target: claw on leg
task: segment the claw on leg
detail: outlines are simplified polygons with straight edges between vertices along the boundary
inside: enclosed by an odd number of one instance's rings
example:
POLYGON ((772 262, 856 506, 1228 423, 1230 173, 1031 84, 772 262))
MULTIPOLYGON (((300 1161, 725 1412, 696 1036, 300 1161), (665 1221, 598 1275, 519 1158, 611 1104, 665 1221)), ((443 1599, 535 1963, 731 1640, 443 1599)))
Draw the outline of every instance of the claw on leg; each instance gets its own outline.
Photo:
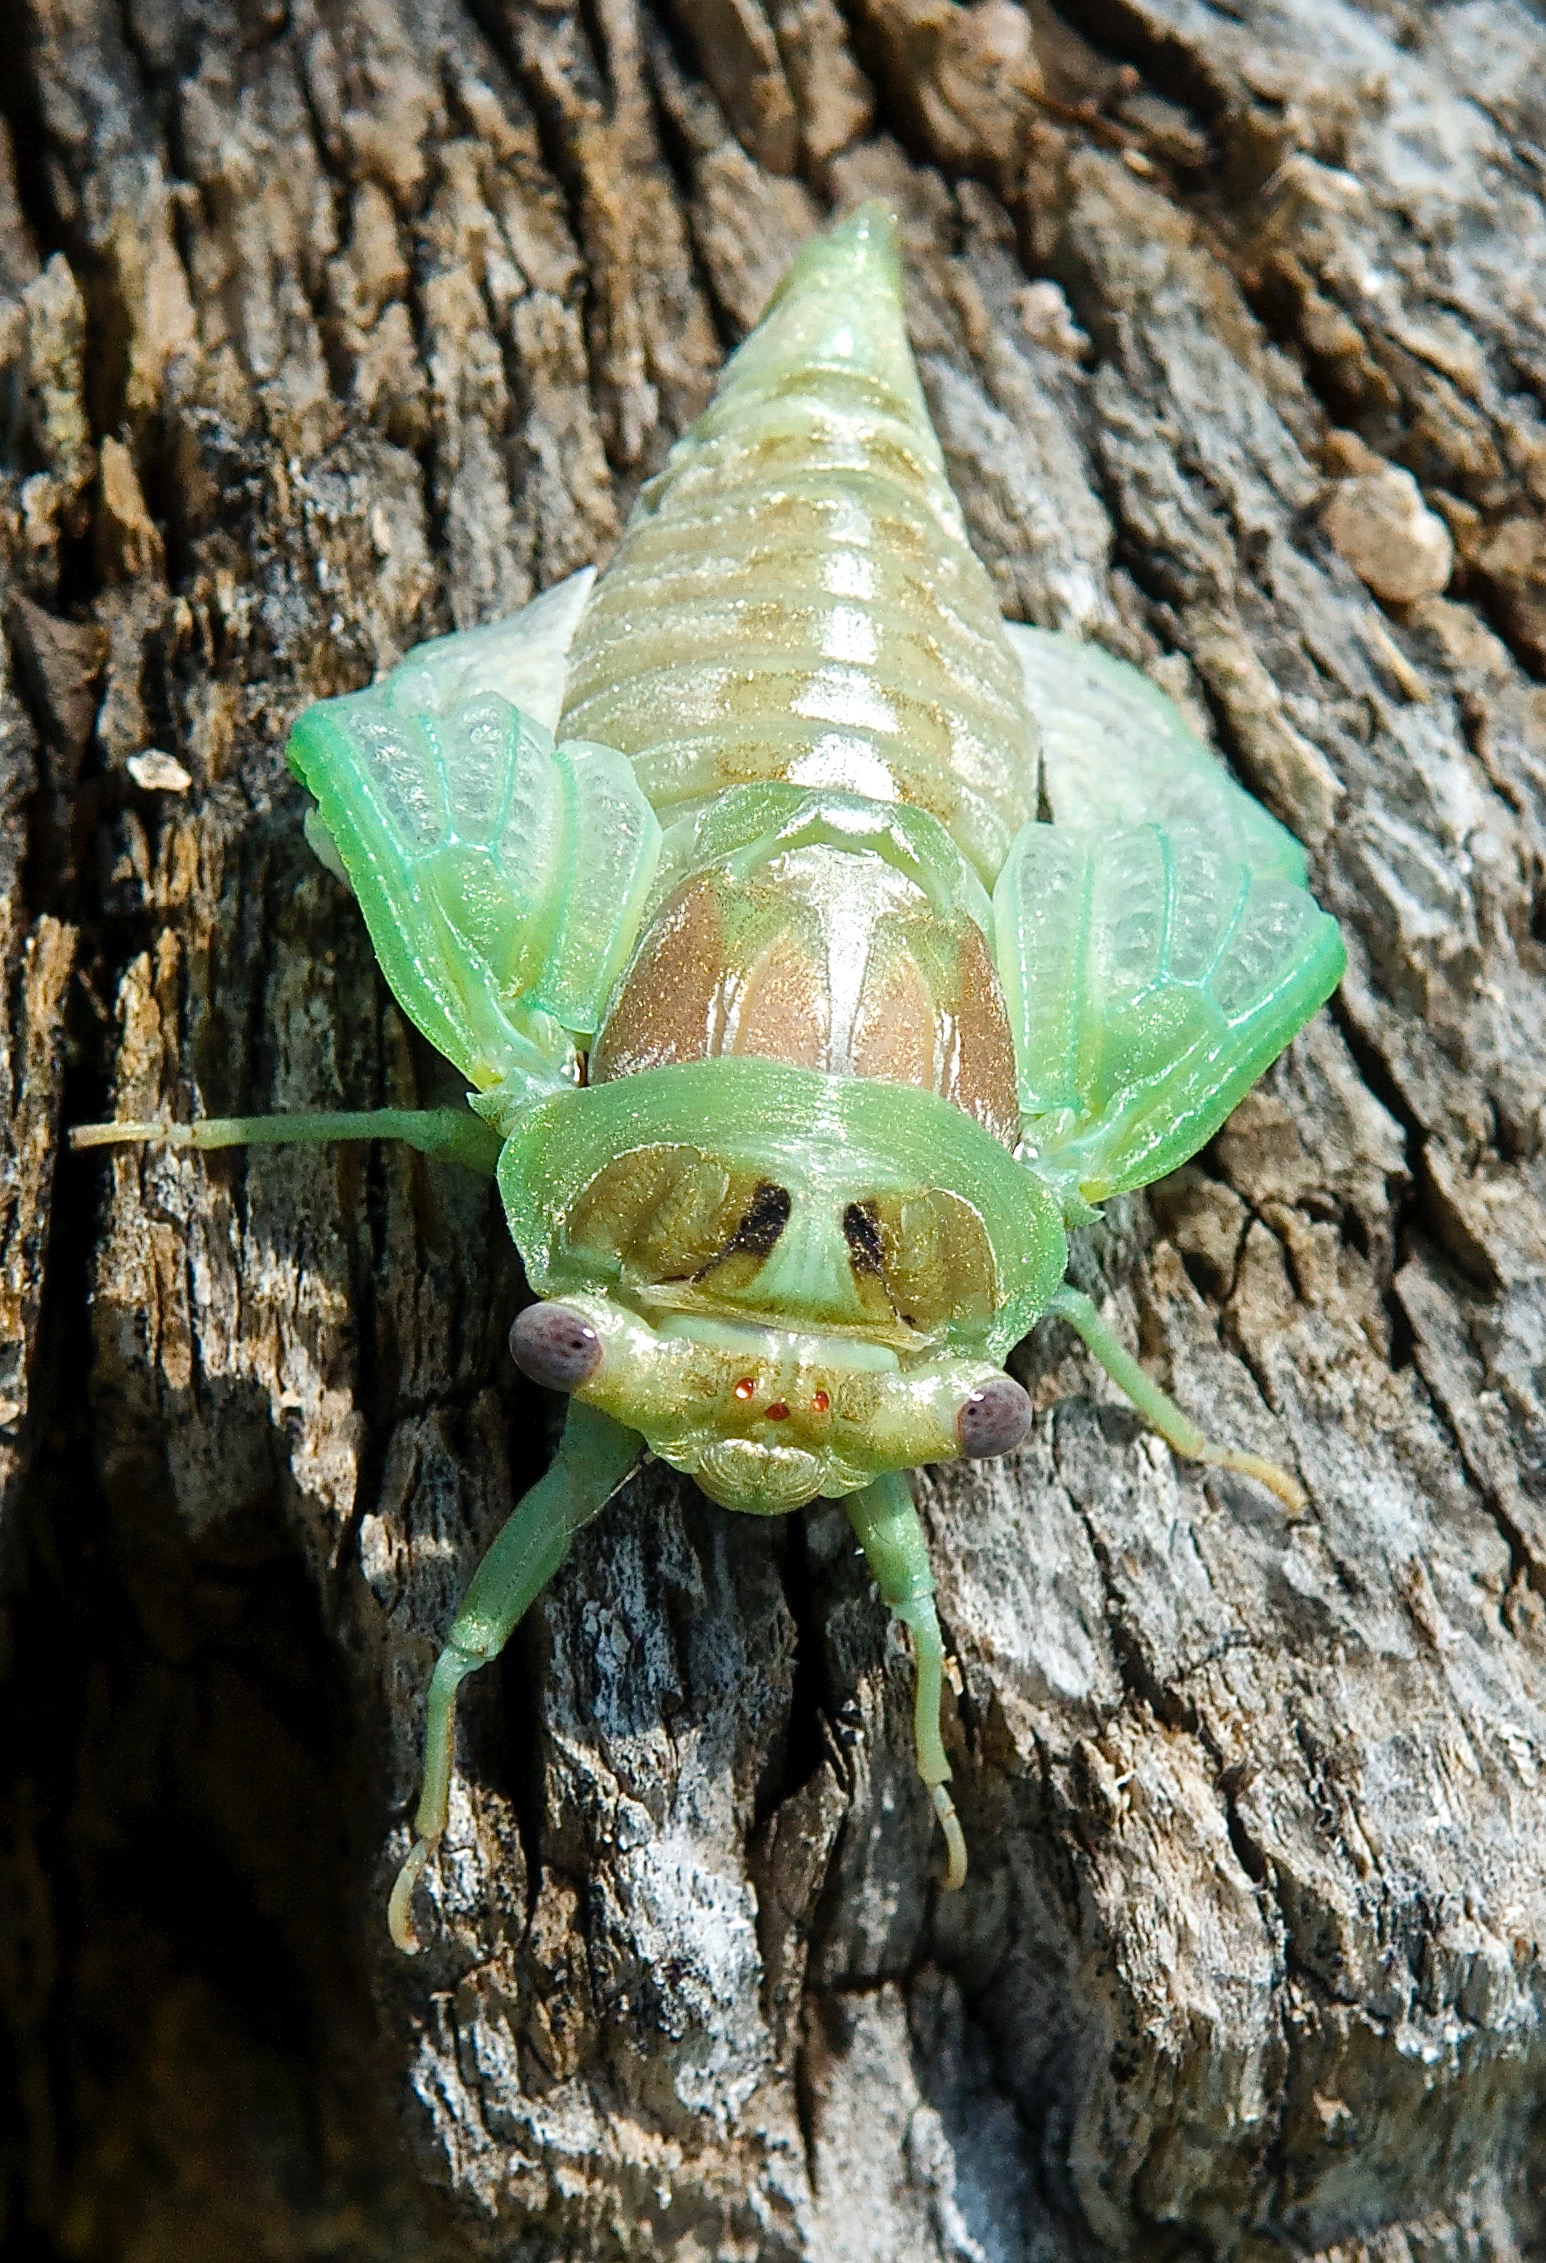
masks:
POLYGON ((946 1843, 947 1867, 943 1884, 948 1891, 960 1891, 964 1886, 969 1868, 965 1839, 949 1790, 942 1782, 930 1787, 932 1804, 946 1843))
POLYGON ((1293 1476, 1276 1463, 1248 1451, 1213 1446, 1210 1442, 1197 1457, 1208 1465, 1234 1471, 1252 1478, 1274 1494, 1291 1517, 1302 1516, 1308 1505, 1308 1498, 1303 1488, 1293 1476))
POLYGON ((388 1927, 393 1944, 406 1956, 416 1956, 422 1946, 413 1928, 411 1909, 413 1895, 438 1839, 417 1837, 397 1875, 388 1903, 388 1927))

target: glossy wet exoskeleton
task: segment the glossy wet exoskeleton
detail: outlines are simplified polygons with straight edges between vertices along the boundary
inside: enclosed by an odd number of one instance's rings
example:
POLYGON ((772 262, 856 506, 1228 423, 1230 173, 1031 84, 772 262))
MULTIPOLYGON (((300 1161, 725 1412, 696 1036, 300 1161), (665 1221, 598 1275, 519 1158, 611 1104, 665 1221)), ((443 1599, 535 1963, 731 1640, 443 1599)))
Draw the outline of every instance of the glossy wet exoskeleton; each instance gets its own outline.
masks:
POLYGON ((581 573, 510 620, 420 647, 371 690, 312 707, 294 727, 289 760, 315 798, 308 835, 358 899, 383 971, 406 1013, 468 1079, 470 1110, 86 1127, 80 1144, 158 1136, 197 1146, 390 1135, 496 1172, 510 1228, 538 1298, 511 1330, 517 1362, 571 1402, 559 1455, 492 1545, 457 1615, 431 1684, 418 1833, 391 1900, 393 1938, 411 1950, 410 1897, 445 1825, 459 1681, 495 1657, 570 1545, 649 1448, 730 1509, 773 1515, 839 1497, 916 1658, 916 1760, 946 1834, 950 1886, 967 1868, 939 1731, 942 1649, 910 1467, 1017 1446, 1031 1409, 1002 1362, 1041 1313, 1059 1311, 1178 1452, 1248 1471, 1294 1502, 1292 1478, 1206 1440, 1064 1282, 1067 1231, 1109 1195, 1150 1182, 1191 1155, 1337 983, 1344 961, 1336 924, 1310 898, 1300 846, 1229 778, 1162 692, 1093 646, 1002 621, 948 482, 905 335, 894 223, 872 204, 803 249, 759 327, 727 365, 712 404, 643 492, 607 571, 581 573))

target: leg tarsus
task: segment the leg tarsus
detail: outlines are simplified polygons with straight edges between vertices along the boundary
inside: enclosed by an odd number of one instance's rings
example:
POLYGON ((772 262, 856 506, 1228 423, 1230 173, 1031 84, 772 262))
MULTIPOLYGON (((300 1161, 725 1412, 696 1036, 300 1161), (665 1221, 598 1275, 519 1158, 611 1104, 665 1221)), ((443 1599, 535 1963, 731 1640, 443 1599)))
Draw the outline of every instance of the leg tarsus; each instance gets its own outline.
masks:
POLYGON ((1210 1444, 1198 1458, 1207 1464, 1239 1473, 1251 1478, 1271 1491, 1281 1502, 1287 1515, 1292 1518, 1302 1517, 1308 1506, 1308 1496, 1299 1481, 1280 1465, 1246 1450, 1219 1447, 1210 1444))
POLYGON ((845 1507, 885 1604, 910 1631, 914 1657, 914 1741, 917 1772, 928 1789, 947 1849, 946 1888, 957 1891, 965 1882, 968 1867, 965 1840, 946 1784, 952 1776, 940 1733, 944 1670, 944 1648, 933 1598, 933 1583, 922 1526, 905 1475, 893 1472, 845 1499, 845 1507))
POLYGON ((153 1144, 180 1147, 192 1146, 192 1126, 185 1123, 127 1119, 72 1126, 68 1133, 68 1145, 74 1151, 122 1144, 153 1144))
POLYGON ((964 1887, 968 1872, 968 1858, 965 1840, 951 1795, 945 1784, 937 1783, 931 1787, 931 1800, 946 1843, 947 1868, 943 1883, 947 1890, 958 1891, 964 1887))
POLYGON ((413 1895, 431 1854, 439 1842, 416 1836, 408 1855, 398 1872, 388 1903, 388 1929, 393 1943, 403 1955, 414 1956, 419 1953, 421 1945, 413 1929, 411 1909, 413 1895))
POLYGON ((416 1955, 420 1946, 411 1923, 411 1898, 427 1864, 437 1851, 448 1821, 450 1783, 454 1765, 457 1694, 462 1680, 488 1660, 459 1645, 453 1638, 437 1658, 427 1699, 421 1791, 415 1818, 416 1838, 394 1884, 388 1906, 388 1927, 395 1945, 405 1954, 416 1955))
POLYGON ((1291 1516, 1303 1513, 1308 1497, 1296 1478, 1272 1461, 1244 1450, 1216 1445, 1146 1373, 1134 1356, 1106 1324, 1090 1298, 1066 1284, 1056 1294, 1048 1308, 1069 1323, 1105 1371, 1133 1403, 1142 1417, 1180 1456, 1249 1476, 1273 1492, 1291 1516))

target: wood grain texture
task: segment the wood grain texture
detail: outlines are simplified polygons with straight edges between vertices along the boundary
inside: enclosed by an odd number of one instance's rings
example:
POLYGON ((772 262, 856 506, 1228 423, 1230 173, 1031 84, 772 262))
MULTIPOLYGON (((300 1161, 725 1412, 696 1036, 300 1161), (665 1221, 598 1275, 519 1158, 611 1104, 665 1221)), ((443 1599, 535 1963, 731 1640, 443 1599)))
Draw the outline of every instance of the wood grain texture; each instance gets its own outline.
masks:
POLYGON ((480 6, 409 0, 12 0, 0 132, 0 970, 0 1466, 8 1721, 0 1853, 0 2244, 69 2258, 609 2256, 1058 2263, 1108 2257, 1503 2263, 1546 2252, 1540 2105, 1546 2081, 1546 1039, 1546 121, 1531 0, 1105 0, 1064 13, 997 0, 480 6), (550 1412, 503 1354, 520 1272, 479 1182, 391 1154, 60 1158, 68 1116, 440 1102, 456 1090, 388 1003, 348 900, 304 850, 280 748, 302 703, 359 686, 417 639, 506 612, 608 546, 798 240, 828 210, 880 191, 903 212, 914 345, 974 541, 1011 615, 1092 635, 1151 668, 1308 847, 1353 961, 1343 991, 1195 1164, 1083 1236, 1075 1273, 1210 1428, 1296 1465, 1313 1505, 1294 1525, 1246 1482, 1175 1465, 1049 1324, 1020 1358, 1041 1415, 1011 1463, 929 1479, 924 1500, 961 1690, 949 1731, 974 1878, 947 1904, 910 1767, 906 1675, 838 1515, 738 1520, 651 1471, 586 1535, 500 1673, 472 1685, 434 1941, 416 1966, 392 1956, 381 1917, 416 1767, 420 1692, 461 1581, 549 1446, 550 1412), (1390 514, 1422 572, 1391 580, 1390 514))

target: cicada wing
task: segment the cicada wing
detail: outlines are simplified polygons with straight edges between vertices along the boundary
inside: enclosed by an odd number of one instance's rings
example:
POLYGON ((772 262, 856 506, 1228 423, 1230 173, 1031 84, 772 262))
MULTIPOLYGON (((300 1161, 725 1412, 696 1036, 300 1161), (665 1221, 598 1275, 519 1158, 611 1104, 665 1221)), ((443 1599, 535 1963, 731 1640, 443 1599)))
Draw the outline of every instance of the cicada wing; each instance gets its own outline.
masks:
POLYGON ((579 743, 556 747, 544 724, 480 681, 484 659, 498 648, 496 630, 478 630, 465 639, 476 651, 458 655, 456 636, 410 654, 398 669, 369 691, 318 704, 299 719, 290 739, 289 760, 318 803, 318 820, 360 902, 380 965, 399 1002, 430 1041, 482 1089, 533 1065, 532 1049, 562 1071, 572 1059, 571 1039, 591 1034, 634 937, 659 856, 660 828, 624 755, 579 743))
POLYGON ((1034 824, 1021 831, 994 893, 999 965, 1014 1032, 1027 1161, 1092 1203, 1159 1178, 1195 1152, 1339 981, 1346 960, 1336 922, 1321 910, 1284 860, 1252 859, 1264 836, 1216 824, 1207 829, 1180 819, 1164 824, 1034 824))
POLYGON ((1227 849, 1253 872, 1277 872, 1303 885, 1306 877, 1305 854, 1296 839, 1231 779, 1171 698, 1137 669, 1089 643, 1068 635, 1006 622, 1006 631, 1021 665, 1027 701, 1041 733, 1043 794, 1057 826, 1161 825, 1169 829, 1194 828, 1227 849))
POLYGON ((394 673, 400 705, 430 713, 443 713, 482 693, 496 692, 550 733, 558 732, 571 650, 597 571, 589 565, 545 592, 513 616, 427 642, 412 649, 394 673))

